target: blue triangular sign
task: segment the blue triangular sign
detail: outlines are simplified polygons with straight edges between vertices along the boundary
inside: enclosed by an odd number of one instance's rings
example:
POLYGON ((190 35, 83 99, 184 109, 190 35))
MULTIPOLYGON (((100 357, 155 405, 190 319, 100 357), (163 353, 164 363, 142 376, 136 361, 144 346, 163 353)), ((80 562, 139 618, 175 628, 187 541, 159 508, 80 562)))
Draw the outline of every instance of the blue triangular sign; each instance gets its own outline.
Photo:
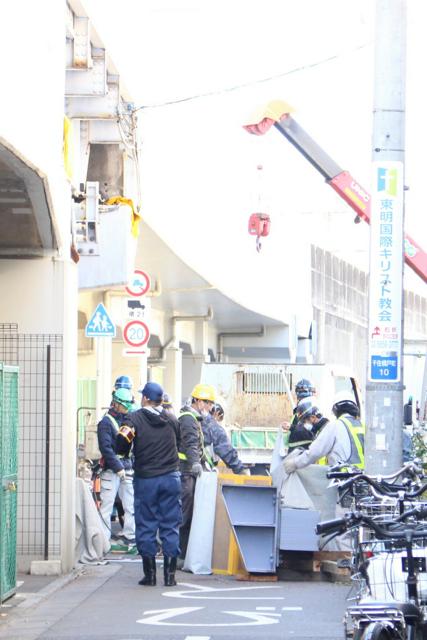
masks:
POLYGON ((99 302, 91 318, 87 324, 85 330, 86 337, 115 337, 116 333, 116 329, 114 324, 110 318, 103 304, 99 302))

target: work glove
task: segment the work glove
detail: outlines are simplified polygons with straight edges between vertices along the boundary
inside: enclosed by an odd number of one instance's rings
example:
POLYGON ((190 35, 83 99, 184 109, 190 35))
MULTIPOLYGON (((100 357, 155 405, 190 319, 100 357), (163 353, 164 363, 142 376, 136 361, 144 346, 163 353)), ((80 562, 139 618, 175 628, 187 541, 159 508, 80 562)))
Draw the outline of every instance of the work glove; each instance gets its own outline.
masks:
POLYGON ((122 469, 118 471, 117 474, 119 477, 121 481, 125 480, 126 474, 125 469, 122 469))
POLYGON ((251 474, 250 469, 248 468, 243 468, 237 473, 240 475, 250 476, 251 474))
POLYGON ((202 466, 199 462, 194 462, 196 463, 193 463, 191 470, 193 474, 198 475, 196 476, 200 477, 203 471, 203 467, 202 466))
POLYGON ((297 468, 296 462, 296 458, 294 457, 286 457, 283 463, 284 469, 287 474, 293 473, 297 468))

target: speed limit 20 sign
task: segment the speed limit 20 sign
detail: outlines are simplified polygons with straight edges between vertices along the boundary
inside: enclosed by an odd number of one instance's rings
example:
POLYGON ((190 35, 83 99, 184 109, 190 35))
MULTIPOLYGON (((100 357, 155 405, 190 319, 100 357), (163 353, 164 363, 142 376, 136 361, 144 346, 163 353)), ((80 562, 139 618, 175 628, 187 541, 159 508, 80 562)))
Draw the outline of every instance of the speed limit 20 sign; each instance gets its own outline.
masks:
POLYGON ((139 349, 148 343, 150 335, 149 329, 143 321, 139 320, 131 320, 124 326, 123 333, 123 338, 127 345, 135 349, 139 349))

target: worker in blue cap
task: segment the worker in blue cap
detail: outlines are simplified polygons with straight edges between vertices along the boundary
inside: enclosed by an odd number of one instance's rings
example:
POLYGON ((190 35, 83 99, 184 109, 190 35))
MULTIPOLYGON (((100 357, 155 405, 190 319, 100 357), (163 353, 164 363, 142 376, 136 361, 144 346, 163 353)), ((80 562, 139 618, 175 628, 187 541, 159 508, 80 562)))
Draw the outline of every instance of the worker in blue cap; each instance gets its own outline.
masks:
POLYGON ((156 586, 156 575, 157 531, 161 540, 164 559, 164 586, 172 586, 176 584, 175 575, 179 551, 179 529, 182 520, 181 499, 181 484, 178 453, 179 427, 177 419, 162 407, 164 390, 157 382, 148 382, 140 392, 142 396, 140 409, 127 415, 119 431, 117 438, 117 450, 126 455, 133 446, 134 465, 135 531, 137 549, 142 558, 144 576, 138 583, 144 586, 156 586))

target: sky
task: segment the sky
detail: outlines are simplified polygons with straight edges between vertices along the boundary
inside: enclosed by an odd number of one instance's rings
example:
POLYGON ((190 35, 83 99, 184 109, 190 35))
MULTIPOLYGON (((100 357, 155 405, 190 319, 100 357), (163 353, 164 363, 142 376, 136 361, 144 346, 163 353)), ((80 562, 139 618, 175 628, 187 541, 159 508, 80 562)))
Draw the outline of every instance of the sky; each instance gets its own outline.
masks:
MULTIPOLYGON (((237 254, 250 261, 254 269, 270 260, 277 265, 278 252, 287 268, 298 260, 297 246, 306 258, 309 243, 318 244, 368 270, 369 231, 367 225, 353 225, 354 215, 310 165, 275 129, 263 137, 251 136, 241 128, 255 109, 273 99, 284 99, 294 108, 293 117, 337 162, 369 190, 371 153, 375 1, 367 0, 84 0, 85 7, 139 110, 142 138, 143 216, 170 242, 191 237, 194 260, 205 260, 205 274, 215 273, 221 260, 226 274, 237 254), (262 251, 256 255, 253 238, 246 232, 249 214, 261 209, 272 216, 271 235, 263 241, 262 251), (204 239, 209 235, 212 249, 211 266, 207 260, 204 239)), ((406 230, 427 249, 427 218, 424 211, 424 151, 427 141, 424 123, 425 101, 421 88, 427 51, 425 32, 427 9, 424 0, 408 0, 406 183, 406 230)), ((425 284, 415 276, 408 276, 408 285, 426 296, 425 284)))

